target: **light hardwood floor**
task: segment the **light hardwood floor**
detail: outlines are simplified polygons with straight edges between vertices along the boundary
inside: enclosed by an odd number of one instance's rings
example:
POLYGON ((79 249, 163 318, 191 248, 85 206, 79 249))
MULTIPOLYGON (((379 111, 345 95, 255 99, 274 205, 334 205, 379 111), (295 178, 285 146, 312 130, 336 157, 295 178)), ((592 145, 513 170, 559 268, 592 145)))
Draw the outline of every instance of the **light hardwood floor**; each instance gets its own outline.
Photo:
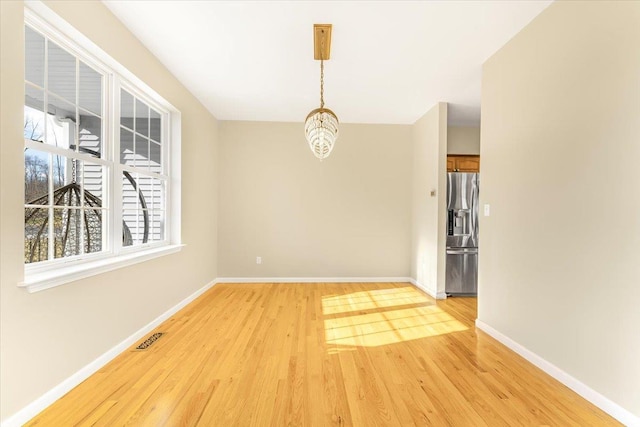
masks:
POLYGON ((475 426, 559 425, 592 426, 618 425, 613 419, 484 333, 475 330, 476 302, 475 298, 455 298, 437 302, 414 287, 403 283, 371 284, 218 284, 157 329, 166 334, 146 351, 126 351, 31 421, 28 425, 59 426, 85 425, 204 426, 325 426, 428 425, 475 426))

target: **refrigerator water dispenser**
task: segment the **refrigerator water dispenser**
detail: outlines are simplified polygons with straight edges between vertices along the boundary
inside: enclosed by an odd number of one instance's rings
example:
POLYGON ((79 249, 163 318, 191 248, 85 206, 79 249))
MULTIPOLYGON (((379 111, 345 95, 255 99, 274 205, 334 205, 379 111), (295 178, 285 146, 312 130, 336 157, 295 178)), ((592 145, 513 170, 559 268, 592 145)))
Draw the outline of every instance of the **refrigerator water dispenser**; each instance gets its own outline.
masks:
POLYGON ((460 209, 456 210, 450 209, 448 212, 448 236, 467 236, 471 234, 471 230, 470 221, 471 214, 470 210, 466 209, 460 209))

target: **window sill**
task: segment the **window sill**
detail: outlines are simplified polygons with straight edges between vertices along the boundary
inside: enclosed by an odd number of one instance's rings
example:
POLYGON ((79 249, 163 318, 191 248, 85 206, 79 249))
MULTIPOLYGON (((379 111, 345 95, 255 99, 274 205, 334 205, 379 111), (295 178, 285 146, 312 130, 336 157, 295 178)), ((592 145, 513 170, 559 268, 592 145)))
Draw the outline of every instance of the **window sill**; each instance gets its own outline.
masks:
POLYGON ((110 258, 105 258, 77 265, 60 267, 44 272, 33 273, 26 275, 24 282, 18 284, 18 286, 26 289, 29 293, 33 293, 103 273, 163 256, 179 252, 184 245, 169 245, 110 258))

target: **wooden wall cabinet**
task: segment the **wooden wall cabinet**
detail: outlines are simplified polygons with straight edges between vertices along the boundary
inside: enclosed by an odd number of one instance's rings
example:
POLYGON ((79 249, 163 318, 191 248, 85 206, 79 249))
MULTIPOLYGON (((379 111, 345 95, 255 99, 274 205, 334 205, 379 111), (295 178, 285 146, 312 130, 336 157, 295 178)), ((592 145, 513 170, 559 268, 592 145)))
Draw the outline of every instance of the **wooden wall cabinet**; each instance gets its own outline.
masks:
POLYGON ((480 155, 447 155, 447 172, 461 172, 478 173, 480 170, 480 155))

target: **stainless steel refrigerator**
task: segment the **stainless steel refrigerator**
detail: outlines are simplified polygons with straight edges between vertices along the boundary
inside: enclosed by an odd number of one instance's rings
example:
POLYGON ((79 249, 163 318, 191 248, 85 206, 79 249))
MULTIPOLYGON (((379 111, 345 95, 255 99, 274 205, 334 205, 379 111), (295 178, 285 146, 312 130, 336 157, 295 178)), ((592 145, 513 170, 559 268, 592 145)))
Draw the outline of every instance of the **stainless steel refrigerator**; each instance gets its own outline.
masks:
POLYGON ((477 173, 461 173, 453 172, 447 174, 447 233, 446 256, 446 272, 445 291, 447 295, 477 295, 478 244, 478 185, 479 181, 477 173))

